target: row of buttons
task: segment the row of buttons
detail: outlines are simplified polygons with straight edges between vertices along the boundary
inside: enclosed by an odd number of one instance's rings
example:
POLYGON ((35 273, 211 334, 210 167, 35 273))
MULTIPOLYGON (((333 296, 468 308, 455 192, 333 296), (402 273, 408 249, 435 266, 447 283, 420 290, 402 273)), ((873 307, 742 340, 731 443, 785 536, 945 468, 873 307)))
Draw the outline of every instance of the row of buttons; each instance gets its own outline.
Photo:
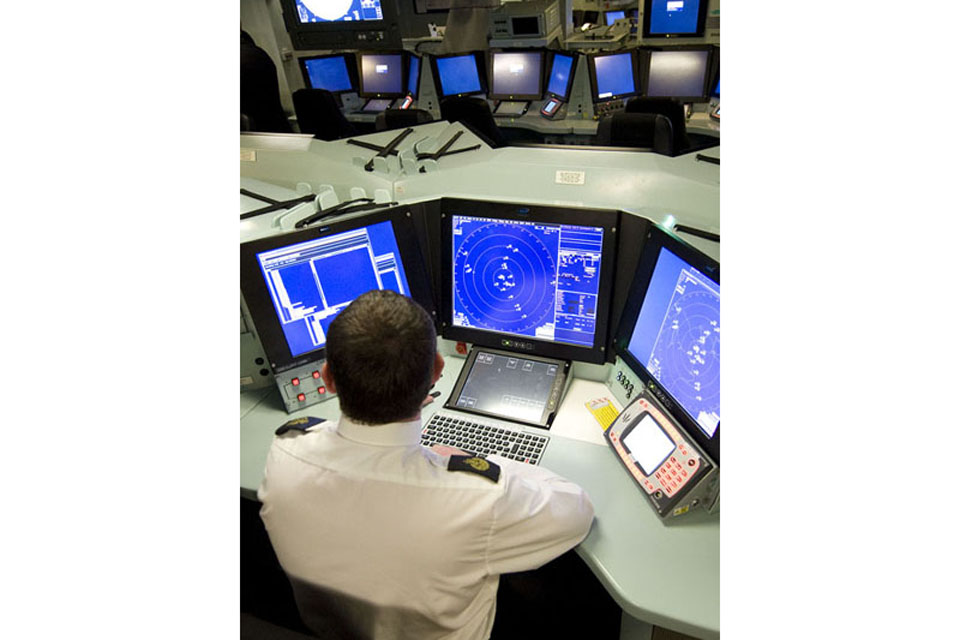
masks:
MULTIPOLYGON (((300 384, 300 378, 296 377, 295 377, 291 380, 291 384, 295 386, 299 386, 300 384)), ((312 374, 313 379, 320 379, 321 376, 319 372, 315 370, 312 374)))

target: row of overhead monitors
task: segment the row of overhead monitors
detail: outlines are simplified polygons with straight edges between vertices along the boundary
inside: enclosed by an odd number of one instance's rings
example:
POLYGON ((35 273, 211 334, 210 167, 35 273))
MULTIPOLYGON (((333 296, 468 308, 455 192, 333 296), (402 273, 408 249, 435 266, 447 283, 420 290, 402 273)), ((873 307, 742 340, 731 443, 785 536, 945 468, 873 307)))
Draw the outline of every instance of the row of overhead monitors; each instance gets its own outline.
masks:
MULTIPOLYGON (((364 98, 381 101, 407 97, 418 98, 424 66, 430 66, 438 99, 458 96, 485 95, 490 99, 511 101, 540 100, 549 97, 564 102, 569 101, 580 53, 540 49, 495 49, 490 51, 424 56, 405 51, 368 51, 302 57, 299 62, 306 86, 336 93, 357 93, 364 98)), ((683 102, 705 102, 719 91, 719 48, 710 45, 664 47, 645 47, 609 52, 585 54, 593 102, 597 103, 636 96, 673 98, 683 102)))

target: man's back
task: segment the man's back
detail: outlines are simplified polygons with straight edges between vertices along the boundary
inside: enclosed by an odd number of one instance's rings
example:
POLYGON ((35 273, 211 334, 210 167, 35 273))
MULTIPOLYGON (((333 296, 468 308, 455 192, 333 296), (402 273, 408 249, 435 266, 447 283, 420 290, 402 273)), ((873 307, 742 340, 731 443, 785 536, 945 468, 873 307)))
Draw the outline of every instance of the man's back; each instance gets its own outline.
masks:
POLYGON ((494 457, 489 460, 502 468, 496 481, 477 473, 447 471, 448 457, 419 446, 420 421, 367 426, 343 418, 338 426, 323 425, 306 434, 277 437, 271 449, 261 490, 262 516, 281 564, 293 582, 306 624, 312 624, 304 600, 318 597, 337 609, 342 622, 363 638, 487 638, 492 628, 499 574, 534 569, 575 546, 588 534, 594 508, 582 489, 546 470, 494 457))

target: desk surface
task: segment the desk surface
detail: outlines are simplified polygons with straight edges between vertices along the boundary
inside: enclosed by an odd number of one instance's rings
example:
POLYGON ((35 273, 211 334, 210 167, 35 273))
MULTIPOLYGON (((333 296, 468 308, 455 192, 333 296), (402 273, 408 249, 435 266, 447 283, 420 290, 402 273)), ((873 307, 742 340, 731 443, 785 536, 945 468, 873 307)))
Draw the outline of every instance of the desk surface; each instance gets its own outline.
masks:
MULTIPOLYGON (((577 379, 565 398, 558 415, 564 426, 550 431, 551 440, 544 453, 542 465, 580 484, 590 494, 597 515, 588 537, 576 549, 621 608, 636 619, 701 638, 719 638, 719 515, 693 514, 668 527, 661 522, 607 445, 596 444, 599 426, 582 405, 588 399, 612 395, 603 383, 577 379)), ((340 417, 336 401, 325 402, 289 416, 284 410, 278 392, 273 388, 241 393, 241 495, 255 499, 274 430, 290 418, 309 415, 335 420, 340 417)), ((444 404, 464 362, 463 358, 448 356, 444 375, 435 387, 442 395, 423 411, 424 422, 444 404)))

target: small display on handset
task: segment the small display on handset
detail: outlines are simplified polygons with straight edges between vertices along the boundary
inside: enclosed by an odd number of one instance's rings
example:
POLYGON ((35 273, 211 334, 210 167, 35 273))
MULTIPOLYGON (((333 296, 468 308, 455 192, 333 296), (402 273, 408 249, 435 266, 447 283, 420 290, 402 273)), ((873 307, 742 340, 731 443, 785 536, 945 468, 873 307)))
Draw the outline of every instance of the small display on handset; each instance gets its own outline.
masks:
POLYGON ((554 115, 560 104, 559 100, 551 99, 545 103, 541 111, 545 115, 550 116, 554 115))
POLYGON ((675 449, 676 445, 652 415, 648 413, 631 429, 622 437, 622 443, 634 458, 647 476, 655 472, 663 462, 675 449))

